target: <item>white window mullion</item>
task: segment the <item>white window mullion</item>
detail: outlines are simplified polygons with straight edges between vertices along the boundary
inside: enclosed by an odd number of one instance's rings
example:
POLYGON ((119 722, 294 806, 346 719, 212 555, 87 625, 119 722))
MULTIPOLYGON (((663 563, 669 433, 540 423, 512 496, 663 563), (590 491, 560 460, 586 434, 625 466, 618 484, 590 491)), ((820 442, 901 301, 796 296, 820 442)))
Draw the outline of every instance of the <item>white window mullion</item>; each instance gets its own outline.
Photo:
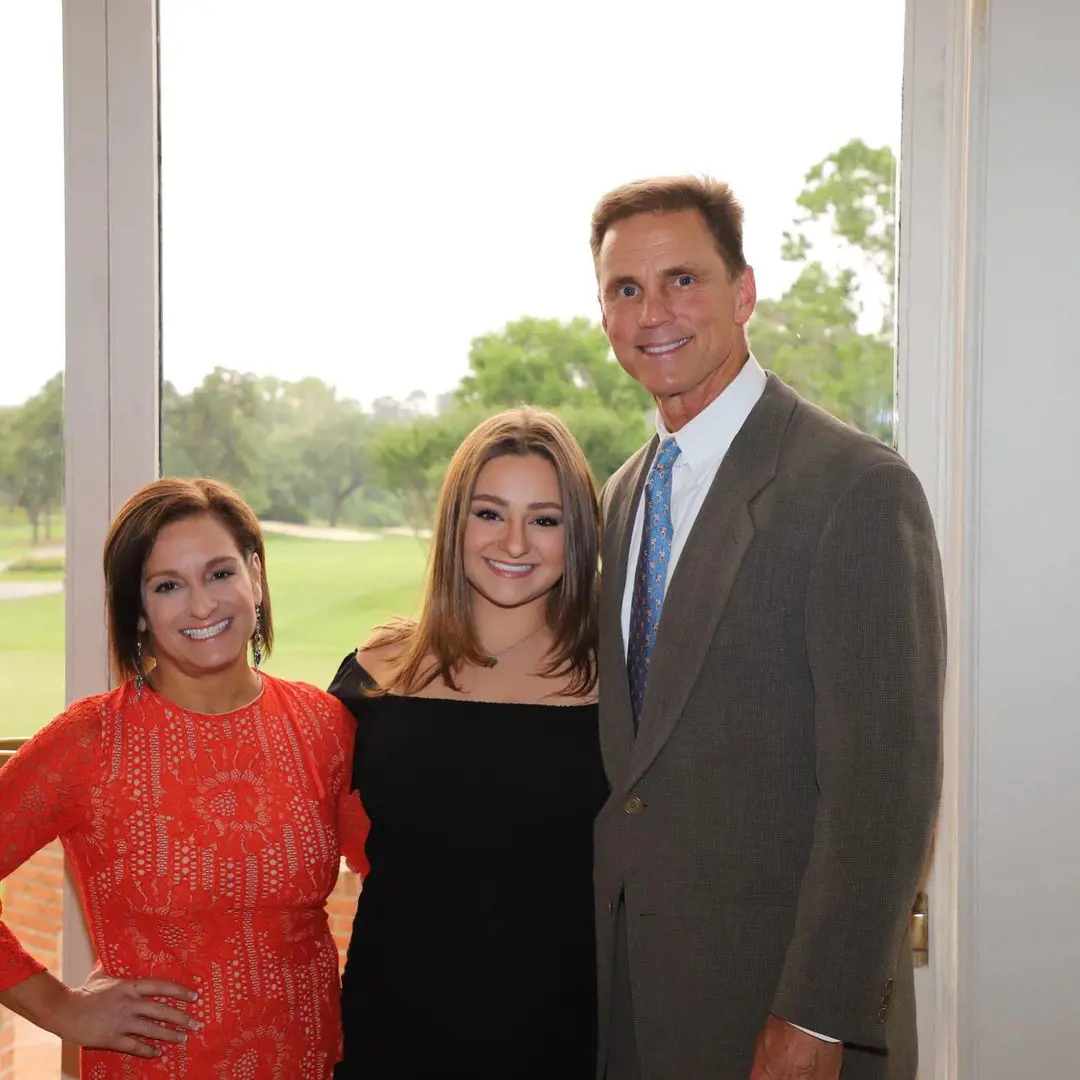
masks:
MULTIPOLYGON (((132 491, 158 474, 159 321, 157 64, 155 0, 63 0, 65 109, 66 305, 67 318, 65 394, 66 426, 66 693, 68 702, 109 687, 101 562, 102 546, 111 516, 132 491)), ((94 959, 71 880, 65 882, 62 965, 65 981, 75 985, 84 979, 94 959)), ((78 1050, 65 1046, 63 1075, 72 1080, 78 1076, 78 1050)))

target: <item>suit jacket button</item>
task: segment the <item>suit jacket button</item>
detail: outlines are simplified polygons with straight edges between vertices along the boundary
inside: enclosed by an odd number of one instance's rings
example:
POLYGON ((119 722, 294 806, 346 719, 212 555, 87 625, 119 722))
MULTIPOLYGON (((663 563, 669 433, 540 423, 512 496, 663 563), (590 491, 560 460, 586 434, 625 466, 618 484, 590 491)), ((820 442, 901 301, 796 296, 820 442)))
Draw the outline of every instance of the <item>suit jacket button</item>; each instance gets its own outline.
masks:
POLYGON ((610 899, 607 903, 607 912, 609 917, 614 915, 615 909, 615 903, 610 899))
POLYGON ((636 814, 642 811, 645 805, 640 796, 635 795, 628 798, 624 804, 624 810, 626 814, 631 815, 636 814))

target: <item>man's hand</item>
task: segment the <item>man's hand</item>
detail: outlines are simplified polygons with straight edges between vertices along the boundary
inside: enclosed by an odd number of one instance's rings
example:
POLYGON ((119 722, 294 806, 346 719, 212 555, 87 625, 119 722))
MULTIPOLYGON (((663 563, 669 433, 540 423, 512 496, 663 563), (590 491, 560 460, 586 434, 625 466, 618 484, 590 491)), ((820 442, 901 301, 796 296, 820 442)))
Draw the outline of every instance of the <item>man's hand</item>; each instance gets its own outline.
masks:
POLYGON ((753 1064, 749 1080, 838 1080, 842 1064, 843 1043, 830 1043, 817 1038, 770 1014, 757 1040, 753 1064))

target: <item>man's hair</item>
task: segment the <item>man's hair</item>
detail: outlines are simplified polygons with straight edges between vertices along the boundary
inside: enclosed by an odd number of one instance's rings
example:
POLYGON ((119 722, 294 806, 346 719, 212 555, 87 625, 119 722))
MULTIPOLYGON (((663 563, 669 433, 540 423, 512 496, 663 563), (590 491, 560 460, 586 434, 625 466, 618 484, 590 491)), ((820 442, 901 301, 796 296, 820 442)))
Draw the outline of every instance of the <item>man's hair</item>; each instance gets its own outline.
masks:
POLYGON ((602 244, 607 231, 618 222, 643 213, 668 213, 694 209, 701 215, 732 278, 744 271, 747 265, 743 250, 743 209, 728 184, 707 177, 680 176, 639 180, 620 186, 603 196, 594 209, 591 225, 591 247, 594 265, 598 265, 602 244))
POLYGON ((164 478, 150 483, 131 496, 115 516, 106 539, 103 562, 106 589, 108 636, 111 667, 117 679, 123 681, 141 673, 137 647, 141 637, 137 622, 144 613, 142 591, 144 570, 160 531, 168 524, 204 514, 217 519, 231 534, 244 558, 259 557, 262 590, 261 627, 264 655, 269 655, 274 640, 269 588, 266 577, 266 555, 262 531, 254 512, 229 485, 207 478, 164 478))

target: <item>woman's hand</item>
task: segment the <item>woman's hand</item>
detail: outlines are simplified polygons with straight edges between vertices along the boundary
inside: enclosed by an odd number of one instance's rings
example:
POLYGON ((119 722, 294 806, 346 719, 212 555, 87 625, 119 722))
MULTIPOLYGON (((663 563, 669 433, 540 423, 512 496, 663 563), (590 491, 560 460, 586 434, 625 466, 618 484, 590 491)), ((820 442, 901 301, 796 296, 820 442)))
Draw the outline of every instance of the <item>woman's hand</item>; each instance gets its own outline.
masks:
POLYGON ((161 997, 191 1004, 198 998, 195 992, 174 982, 156 979, 120 980, 96 969, 81 988, 68 990, 60 1002, 55 1021, 50 1027, 65 1040, 83 1046, 117 1051, 145 1058, 153 1058, 162 1054, 155 1042, 182 1043, 188 1038, 186 1031, 198 1031, 202 1025, 181 1009, 153 1000, 161 997))

